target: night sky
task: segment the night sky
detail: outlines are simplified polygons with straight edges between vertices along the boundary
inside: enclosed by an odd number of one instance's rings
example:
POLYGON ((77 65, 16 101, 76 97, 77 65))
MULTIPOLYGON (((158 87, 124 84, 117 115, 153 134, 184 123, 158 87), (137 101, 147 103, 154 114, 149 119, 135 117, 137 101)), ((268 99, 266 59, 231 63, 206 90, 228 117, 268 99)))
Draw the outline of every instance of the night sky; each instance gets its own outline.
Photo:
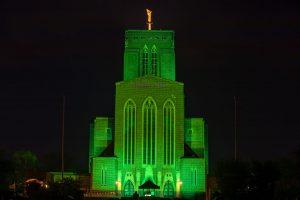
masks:
POLYGON ((124 31, 128 29, 145 29, 146 14, 144 9, 149 8, 153 10, 154 29, 171 29, 175 31, 176 65, 176 79, 185 84, 186 104, 186 116, 203 116, 208 124, 210 156, 212 164, 221 159, 232 159, 234 154, 234 95, 238 95, 238 150, 240 158, 264 160, 280 158, 299 148, 300 140, 300 34, 299 25, 300 17, 297 2, 217 0, 185 1, 112 1, 90 0, 86 1, 74 0, 2 0, 0 4, 0 115, 0 148, 8 150, 23 149, 31 150, 40 156, 51 153, 58 156, 61 128, 61 109, 62 95, 66 95, 65 138, 66 155, 75 161, 77 167, 87 169, 89 122, 96 116, 114 116, 114 102, 115 82, 122 80, 123 68, 124 31))

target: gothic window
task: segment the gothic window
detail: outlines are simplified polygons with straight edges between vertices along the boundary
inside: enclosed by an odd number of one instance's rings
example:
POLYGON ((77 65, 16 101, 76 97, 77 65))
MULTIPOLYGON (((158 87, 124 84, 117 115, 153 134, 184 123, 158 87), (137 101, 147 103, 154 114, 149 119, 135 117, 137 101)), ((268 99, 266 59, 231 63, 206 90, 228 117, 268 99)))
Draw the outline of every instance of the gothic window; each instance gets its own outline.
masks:
POLYGON ((157 52, 156 47, 154 44, 151 51, 152 56, 151 54, 152 60, 152 66, 151 71, 152 75, 157 75, 157 52))
POLYGON ((142 76, 147 75, 148 73, 148 57, 149 57, 148 53, 148 49, 146 45, 145 45, 143 49, 142 62, 142 76))
POLYGON ((167 181, 164 186, 163 192, 163 196, 166 198, 172 198, 174 195, 174 189, 172 184, 171 181, 167 181))
POLYGON ((133 195, 134 191, 134 187, 133 183, 129 180, 125 183, 124 190, 124 196, 129 197, 131 197, 133 195))
POLYGON ((142 112, 143 118, 143 164, 150 164, 154 165, 156 160, 155 156, 156 150, 155 152, 156 146, 156 111, 157 109, 155 103, 153 99, 149 97, 150 98, 147 98, 143 104, 142 112))
POLYGON ((135 104, 132 100, 128 100, 125 105, 124 110, 124 164, 134 164, 135 147, 136 127, 136 108, 135 104))
POLYGON ((175 140, 175 107, 172 101, 171 100, 167 100, 164 105, 163 110, 163 141, 164 147, 163 145, 164 151, 164 164, 167 165, 172 165, 174 164, 174 160, 175 154, 174 156, 175 140))

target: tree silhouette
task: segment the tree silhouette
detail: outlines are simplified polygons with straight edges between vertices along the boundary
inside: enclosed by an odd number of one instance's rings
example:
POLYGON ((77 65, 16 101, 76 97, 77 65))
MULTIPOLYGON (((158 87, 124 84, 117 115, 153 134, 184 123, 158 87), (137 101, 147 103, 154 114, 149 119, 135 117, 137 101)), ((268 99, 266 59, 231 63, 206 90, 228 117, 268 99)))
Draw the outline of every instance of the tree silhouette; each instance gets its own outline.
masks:
POLYGON ((17 151, 13 154, 12 159, 12 161, 14 165, 14 178, 16 183, 20 184, 24 183, 25 179, 28 178, 27 175, 28 171, 32 171, 37 170, 38 166, 38 160, 35 154, 34 154, 30 151, 17 151))

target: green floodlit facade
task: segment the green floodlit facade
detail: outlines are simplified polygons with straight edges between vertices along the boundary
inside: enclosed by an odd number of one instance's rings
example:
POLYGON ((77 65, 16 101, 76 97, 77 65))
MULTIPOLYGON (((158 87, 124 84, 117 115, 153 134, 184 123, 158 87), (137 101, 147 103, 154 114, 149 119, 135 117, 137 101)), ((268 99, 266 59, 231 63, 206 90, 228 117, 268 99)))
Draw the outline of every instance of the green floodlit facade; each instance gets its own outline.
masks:
POLYGON ((91 189, 106 194, 113 194, 117 196, 132 196, 136 190, 141 197, 150 192, 152 196, 167 197, 193 197, 204 194, 206 190, 206 177, 208 166, 207 135, 206 126, 203 118, 185 118, 184 102, 184 84, 175 80, 175 65, 174 32, 169 30, 127 30, 125 34, 124 73, 124 80, 116 83, 115 108, 115 118, 96 117, 91 124, 90 133, 89 169, 92 176, 91 189), (147 191, 138 188, 149 180, 160 188, 159 189, 147 191))

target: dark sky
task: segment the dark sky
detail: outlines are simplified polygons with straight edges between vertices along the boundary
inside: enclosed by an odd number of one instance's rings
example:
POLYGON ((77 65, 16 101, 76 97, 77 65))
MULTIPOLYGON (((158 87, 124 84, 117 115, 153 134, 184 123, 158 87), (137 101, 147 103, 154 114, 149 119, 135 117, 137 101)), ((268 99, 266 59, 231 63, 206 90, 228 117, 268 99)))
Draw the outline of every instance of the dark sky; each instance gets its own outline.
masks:
POLYGON ((233 158, 233 143, 234 95, 238 95, 238 136, 239 156, 244 159, 274 159, 287 155, 300 145, 300 77, 300 54, 299 6, 296 2, 219 0, 183 1, 168 0, 156 1, 70 0, 34 0, 30 1, 18 0, 2 0, 0 4, 0 130, 1 134, 0 147, 11 150, 18 149, 32 150, 40 156, 49 153, 57 153, 59 149, 61 102, 62 93, 66 95, 66 154, 82 167, 87 167, 88 143, 88 123, 96 116, 114 116, 114 82, 122 80, 124 31, 128 29, 144 29, 146 19, 145 8, 153 9, 154 29, 171 29, 175 31, 175 37, 177 80, 185 83, 186 101, 186 116, 203 116, 208 124, 209 132, 210 155, 212 164, 221 159, 233 158))

